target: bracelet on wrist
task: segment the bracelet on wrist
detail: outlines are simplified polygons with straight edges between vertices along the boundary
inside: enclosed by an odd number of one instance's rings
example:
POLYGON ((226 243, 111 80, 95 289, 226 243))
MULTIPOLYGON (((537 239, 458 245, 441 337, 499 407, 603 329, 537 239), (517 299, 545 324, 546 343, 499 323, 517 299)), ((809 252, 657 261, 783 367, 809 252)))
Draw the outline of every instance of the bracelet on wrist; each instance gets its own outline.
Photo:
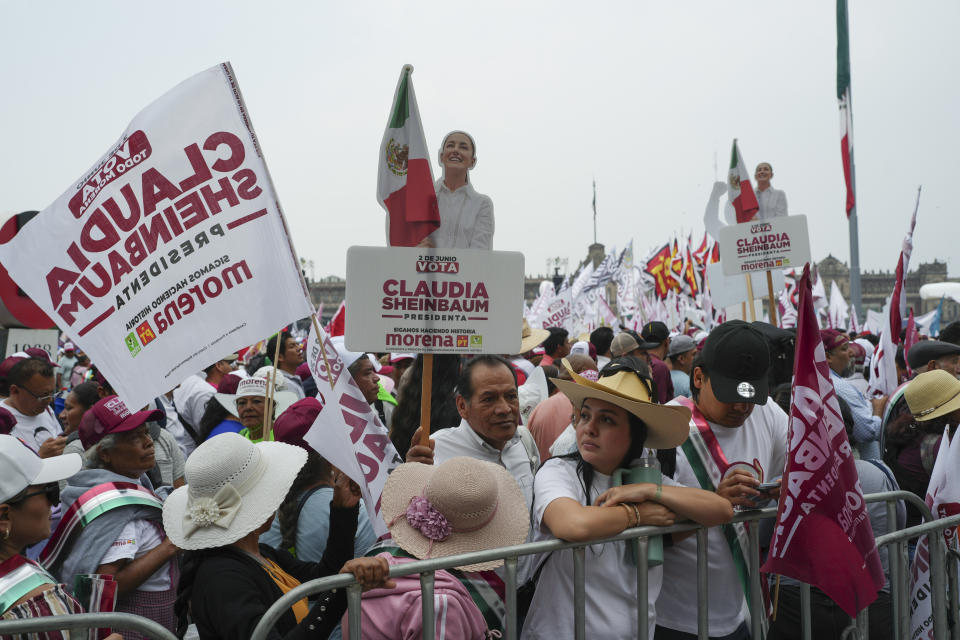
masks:
POLYGON ((624 507, 627 513, 628 518, 627 522, 627 526, 624 528, 631 528, 637 525, 635 519, 631 525, 631 516, 635 514, 631 507, 628 503, 621 503, 618 505, 624 507))

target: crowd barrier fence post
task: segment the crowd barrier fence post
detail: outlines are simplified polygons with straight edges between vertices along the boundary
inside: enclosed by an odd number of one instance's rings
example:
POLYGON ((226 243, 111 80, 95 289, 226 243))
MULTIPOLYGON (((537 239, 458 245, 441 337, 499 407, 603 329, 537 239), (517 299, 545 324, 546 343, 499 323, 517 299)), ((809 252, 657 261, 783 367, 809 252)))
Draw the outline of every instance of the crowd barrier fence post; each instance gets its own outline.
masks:
MULTIPOLYGON (((637 618, 638 622, 637 637, 641 640, 648 640, 649 630, 649 621, 648 598, 649 589, 648 578, 648 559, 649 537, 642 537, 637 540, 636 570, 637 580, 637 618)), ((624 543, 629 546, 630 542, 624 543)))
POLYGON ((515 556, 506 558, 505 563, 505 568, 506 622, 506 640, 517 640, 518 636, 518 624, 519 622, 517 608, 517 574, 518 558, 515 556))

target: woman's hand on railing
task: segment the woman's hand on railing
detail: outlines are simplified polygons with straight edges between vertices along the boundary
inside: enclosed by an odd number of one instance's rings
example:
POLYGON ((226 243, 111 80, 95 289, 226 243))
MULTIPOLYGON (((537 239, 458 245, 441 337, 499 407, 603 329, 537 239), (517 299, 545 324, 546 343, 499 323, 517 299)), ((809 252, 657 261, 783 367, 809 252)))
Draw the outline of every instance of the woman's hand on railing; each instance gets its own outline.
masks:
POLYGON ((388 578, 390 567, 386 560, 381 557, 364 557, 350 560, 344 564, 339 573, 351 573, 362 587, 364 591, 376 588, 392 589, 396 587, 396 583, 388 578))
POLYGON ((359 486, 345 474, 338 469, 334 468, 334 495, 332 501, 333 507, 346 508, 353 508, 358 504, 361 498, 361 491, 359 486))
POLYGON ((639 520, 637 526, 643 526, 647 525, 656 526, 669 526, 675 524, 676 514, 665 506, 655 502, 645 502, 636 505, 639 515, 639 520))
POLYGON ((658 492, 658 485, 651 483, 636 483, 612 487, 601 494, 595 501, 596 506, 614 506, 620 503, 641 503, 655 500, 658 492))

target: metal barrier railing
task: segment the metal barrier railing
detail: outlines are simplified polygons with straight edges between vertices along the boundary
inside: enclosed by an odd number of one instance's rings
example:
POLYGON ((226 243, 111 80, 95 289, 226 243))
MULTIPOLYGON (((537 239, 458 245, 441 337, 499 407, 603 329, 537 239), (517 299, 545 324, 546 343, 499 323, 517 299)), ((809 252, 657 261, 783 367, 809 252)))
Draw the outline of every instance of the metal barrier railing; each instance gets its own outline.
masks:
MULTIPOLYGON (((536 542, 390 566, 390 577, 420 573, 422 594, 422 620, 433 620, 433 571, 498 559, 505 559, 506 612, 506 639, 516 640, 518 633, 516 615, 517 557, 566 549, 574 549, 574 638, 585 639, 585 620, 584 550, 588 546, 609 542, 637 539, 641 547, 637 565, 638 603, 638 638, 648 640, 646 595, 647 566, 645 549, 648 536, 691 531, 696 532, 698 565, 697 596, 698 639, 706 640, 709 636, 707 597, 708 578, 706 556, 707 529, 697 524, 686 523, 663 527, 637 527, 608 538, 577 543, 554 540, 536 542)), ((935 521, 923 500, 906 490, 865 495, 866 503, 886 502, 889 527, 896 528, 896 500, 908 501, 919 509, 927 523, 880 536, 877 546, 890 545, 891 598, 894 603, 894 618, 897 629, 909 629, 909 588, 906 558, 906 541, 922 533, 942 529, 960 522, 960 516, 935 521)), ((337 588, 347 588, 348 611, 347 620, 350 637, 360 639, 361 589, 350 574, 340 574, 305 583, 285 594, 268 609, 254 631, 251 640, 263 640, 286 609, 302 598, 337 588)), ((749 541, 751 590, 754 595, 751 604, 751 630, 754 638, 760 638, 763 606, 760 585, 758 527, 750 527, 749 541)), ((939 604, 935 612, 935 640, 947 640, 946 605, 947 597, 945 587, 937 597, 939 604)), ((810 639, 810 585, 801 585, 801 616, 804 639, 810 639)), ((864 610, 844 633, 850 639, 867 639, 867 614, 864 610)), ((752 522, 776 516, 776 508, 737 513, 733 522, 752 522)), ((937 584, 943 584, 945 562, 934 562, 934 556, 944 548, 940 537, 939 544, 931 543, 931 567, 936 563, 937 584)), ((422 638, 434 640, 434 625, 424 623, 422 638)), ((955 588, 950 595, 950 610, 957 612, 957 593, 955 588)), ((957 566, 950 563, 955 575, 957 566)))
POLYGON ((132 630, 157 640, 177 640, 176 636, 157 622, 134 614, 115 612, 108 613, 89 613, 17 619, 0 622, 0 636, 7 637, 19 634, 47 632, 52 631, 67 631, 76 632, 99 628, 109 628, 115 630, 132 630))
MULTIPOLYGON (((665 527, 637 527, 608 538, 576 543, 553 540, 536 542, 390 566, 390 577, 420 573, 422 596, 422 620, 434 621, 434 574, 436 570, 505 558, 506 639, 516 640, 518 633, 516 615, 517 559, 521 556, 574 549, 574 636, 579 640, 585 638, 585 548, 595 544, 636 539, 640 546, 636 571, 638 590, 638 639, 648 640, 647 583, 647 536, 694 531, 697 543, 697 604, 698 638, 704 640, 709 637, 707 550, 707 528, 689 522, 665 527)), ((903 500, 916 506, 925 520, 923 524, 878 536, 877 547, 889 546, 889 563, 895 637, 910 638, 909 581, 906 544, 909 539, 960 524, 960 514, 935 520, 923 500, 910 492, 896 491, 865 495, 866 503, 887 502, 887 522, 892 528, 896 522, 896 501, 903 500)), ((935 640, 960 640, 960 600, 958 596, 957 561, 946 563, 947 557, 960 558, 955 549, 947 549, 942 536, 933 534, 930 538, 930 572, 935 640)), ((0 622, 0 635, 60 630, 76 631, 93 628, 131 629, 161 640, 175 640, 175 636, 153 620, 126 613, 91 613, 23 619, 0 622)), ((361 638, 361 588, 350 574, 339 574, 301 584, 282 596, 264 613, 250 640, 263 640, 284 612, 295 602, 305 597, 338 588, 347 589, 349 631, 352 638, 361 638)), ((752 599, 750 603, 752 636, 760 639, 763 610, 759 564, 759 530, 755 525, 749 528, 750 578, 752 599)), ((802 637, 806 640, 811 638, 810 585, 802 584, 800 588, 802 637)), ((868 614, 865 608, 843 633, 843 639, 864 640, 868 638, 868 614)), ((734 522, 755 522, 776 516, 775 507, 735 514, 734 522)), ((434 640, 434 624, 424 624, 422 638, 434 640)))

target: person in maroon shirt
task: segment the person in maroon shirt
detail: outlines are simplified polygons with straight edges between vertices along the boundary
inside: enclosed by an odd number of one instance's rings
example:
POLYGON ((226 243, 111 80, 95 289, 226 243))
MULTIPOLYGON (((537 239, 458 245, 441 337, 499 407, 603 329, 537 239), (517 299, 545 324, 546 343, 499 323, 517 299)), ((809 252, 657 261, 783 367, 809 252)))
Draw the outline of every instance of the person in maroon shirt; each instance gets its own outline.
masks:
POLYGON ((652 377, 656 386, 657 401, 663 405, 673 399, 675 394, 669 367, 663 361, 669 349, 670 339, 669 330, 663 322, 653 321, 645 324, 640 334, 643 342, 649 345, 646 351, 649 359, 652 377))

